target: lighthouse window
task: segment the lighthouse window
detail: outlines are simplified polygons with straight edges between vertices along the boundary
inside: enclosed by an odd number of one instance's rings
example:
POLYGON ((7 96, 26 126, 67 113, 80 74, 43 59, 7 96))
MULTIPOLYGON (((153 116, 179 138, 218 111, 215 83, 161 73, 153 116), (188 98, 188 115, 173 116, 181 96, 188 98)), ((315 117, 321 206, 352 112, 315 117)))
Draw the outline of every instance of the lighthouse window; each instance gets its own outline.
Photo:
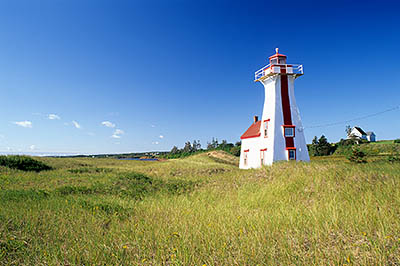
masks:
POLYGON ((294 150, 288 150, 289 160, 296 160, 296 151, 294 150))
POLYGON ((268 137, 268 120, 264 120, 264 136, 265 138, 268 137))
POLYGON ((294 137, 294 128, 292 127, 285 127, 284 129, 284 133, 285 137, 294 137))

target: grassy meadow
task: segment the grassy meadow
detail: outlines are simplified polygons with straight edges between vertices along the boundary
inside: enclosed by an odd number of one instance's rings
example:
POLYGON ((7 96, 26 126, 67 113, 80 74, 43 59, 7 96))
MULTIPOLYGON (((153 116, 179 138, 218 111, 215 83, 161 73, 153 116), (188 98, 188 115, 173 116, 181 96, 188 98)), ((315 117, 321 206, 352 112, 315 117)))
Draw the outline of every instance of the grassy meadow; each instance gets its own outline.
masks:
POLYGON ((208 152, 185 158, 156 162, 148 162, 108 159, 76 158, 37 158, 53 169, 39 172, 30 172, 0 167, 0 265, 294 265, 400 265, 400 163, 389 163, 383 158, 378 157, 365 164, 351 164, 339 155, 314 159, 309 163, 283 162, 256 170, 240 170, 237 166, 237 158, 222 152, 208 152))

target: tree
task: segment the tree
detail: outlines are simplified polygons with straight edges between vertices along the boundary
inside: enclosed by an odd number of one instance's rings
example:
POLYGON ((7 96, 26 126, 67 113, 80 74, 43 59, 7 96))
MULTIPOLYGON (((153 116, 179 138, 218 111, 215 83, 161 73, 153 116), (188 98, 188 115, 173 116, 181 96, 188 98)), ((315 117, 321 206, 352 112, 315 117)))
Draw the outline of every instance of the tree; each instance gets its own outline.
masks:
POLYGON ((331 144, 330 144, 327 139, 323 134, 318 141, 317 148, 317 155, 322 156, 329 155, 330 153, 331 148, 331 144))
POLYGON ((240 156, 241 150, 241 146, 235 146, 230 149, 230 153, 235 156, 240 156))
POLYGON ((171 149, 170 153, 172 154, 176 154, 180 152, 177 146, 175 146, 171 149))
POLYGON ((193 150, 193 148, 190 142, 191 141, 187 141, 185 144, 184 149, 183 147, 183 152, 186 153, 191 153, 193 150))
POLYGON ((207 148, 208 150, 212 149, 216 149, 218 146, 218 140, 213 137, 211 143, 209 141, 207 144, 207 148))
POLYGON ((312 141, 312 144, 308 145, 309 150, 309 154, 312 156, 318 156, 317 148, 318 144, 318 140, 317 136, 315 136, 312 141))
POLYGON ((197 142, 198 141, 194 140, 192 146, 192 150, 193 152, 197 151, 197 142))
POLYGON ((199 140, 195 141, 197 140, 194 140, 193 143, 192 147, 193 145, 193 151, 196 151, 201 150, 201 145, 199 140))
POLYGON ((347 137, 351 138, 350 137, 351 133, 351 129, 350 125, 347 125, 345 130, 347 137))
POLYGON ((309 145, 309 151, 310 155, 315 156, 322 156, 329 155, 334 149, 327 139, 323 134, 319 139, 315 136, 312 141, 312 144, 309 145))

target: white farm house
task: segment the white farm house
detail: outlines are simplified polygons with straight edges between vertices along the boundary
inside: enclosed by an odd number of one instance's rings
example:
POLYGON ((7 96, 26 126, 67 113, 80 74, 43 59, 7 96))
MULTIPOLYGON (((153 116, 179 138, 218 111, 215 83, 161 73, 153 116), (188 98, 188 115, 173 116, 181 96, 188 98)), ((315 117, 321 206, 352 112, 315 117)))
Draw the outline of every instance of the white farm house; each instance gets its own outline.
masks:
POLYGON ((367 140, 371 142, 375 142, 376 140, 376 135, 371 131, 365 132, 362 128, 358 126, 354 126, 351 130, 349 136, 348 134, 348 138, 362 139, 367 140))

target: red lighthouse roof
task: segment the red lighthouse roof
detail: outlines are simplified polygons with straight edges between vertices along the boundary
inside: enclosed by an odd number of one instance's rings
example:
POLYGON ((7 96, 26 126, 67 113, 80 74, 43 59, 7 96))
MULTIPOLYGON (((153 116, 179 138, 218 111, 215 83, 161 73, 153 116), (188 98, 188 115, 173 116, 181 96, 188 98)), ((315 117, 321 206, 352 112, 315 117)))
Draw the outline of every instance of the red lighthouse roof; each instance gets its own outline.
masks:
POLYGON ((282 57, 286 58, 288 56, 281 54, 279 54, 279 48, 276 48, 275 50, 276 52, 277 53, 269 57, 269 59, 277 57, 282 57))
POLYGON ((241 139, 244 139, 258 137, 261 135, 260 129, 261 125, 261 120, 259 120, 251 125, 247 130, 241 137, 241 139))

